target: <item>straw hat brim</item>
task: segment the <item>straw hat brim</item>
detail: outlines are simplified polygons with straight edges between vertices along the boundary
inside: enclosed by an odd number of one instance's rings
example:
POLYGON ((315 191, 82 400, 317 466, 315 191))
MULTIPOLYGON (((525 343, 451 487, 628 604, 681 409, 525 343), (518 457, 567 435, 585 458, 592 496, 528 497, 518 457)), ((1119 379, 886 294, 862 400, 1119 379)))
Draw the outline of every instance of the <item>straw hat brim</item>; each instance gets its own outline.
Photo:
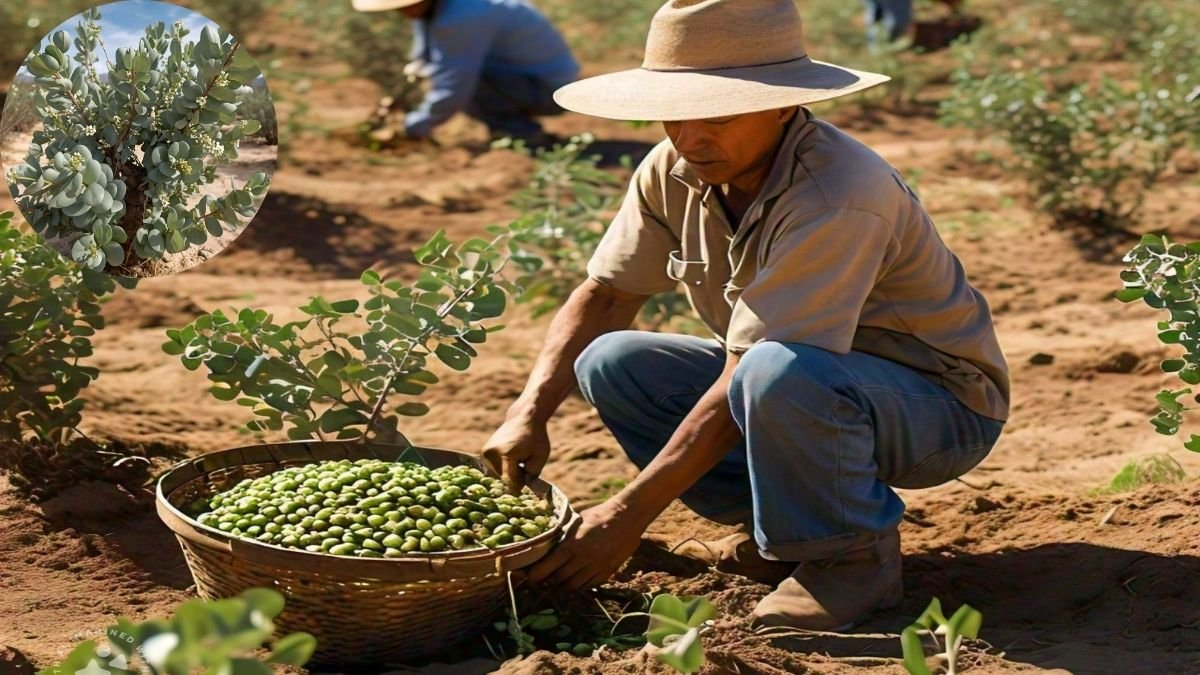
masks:
POLYGON ((398 9, 415 5, 424 0, 352 0, 352 6, 355 10, 363 12, 377 12, 398 9))
POLYGON ((804 58, 782 64, 712 70, 649 70, 640 68, 587 78, 564 86, 555 92, 554 99, 563 108, 579 113, 616 120, 641 121, 674 121, 713 118, 788 107, 827 100, 861 91, 891 80, 888 76, 804 58))

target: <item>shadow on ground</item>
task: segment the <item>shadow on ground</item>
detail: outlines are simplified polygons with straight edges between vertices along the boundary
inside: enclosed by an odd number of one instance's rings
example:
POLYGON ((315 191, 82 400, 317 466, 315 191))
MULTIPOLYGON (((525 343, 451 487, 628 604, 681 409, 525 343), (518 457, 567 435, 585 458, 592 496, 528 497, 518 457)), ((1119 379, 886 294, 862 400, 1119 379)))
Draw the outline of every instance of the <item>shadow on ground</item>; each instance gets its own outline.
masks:
POLYGON ((961 554, 946 548, 905 556, 906 598, 900 607, 862 626, 860 633, 899 633, 937 596, 948 614, 966 602, 983 613, 982 637, 1010 660, 1079 673, 1200 672, 1200 557, 1168 556, 1080 543, 1063 543, 980 554, 961 554))
POLYGON ((220 254, 204 265, 205 273, 296 278, 357 278, 364 269, 380 263, 391 265, 415 262, 412 255, 413 241, 383 224, 364 217, 354 210, 328 203, 319 199, 273 190, 267 195, 261 208, 246 230, 220 254))
POLYGON ((156 584, 178 590, 188 589, 193 581, 176 537, 159 519, 155 510, 153 489, 147 488, 133 492, 122 489, 110 483, 95 481, 77 486, 44 503, 40 509, 50 528, 77 540, 86 554, 95 555, 94 548, 102 544, 105 556, 111 561, 125 561, 140 570, 145 578, 156 584))

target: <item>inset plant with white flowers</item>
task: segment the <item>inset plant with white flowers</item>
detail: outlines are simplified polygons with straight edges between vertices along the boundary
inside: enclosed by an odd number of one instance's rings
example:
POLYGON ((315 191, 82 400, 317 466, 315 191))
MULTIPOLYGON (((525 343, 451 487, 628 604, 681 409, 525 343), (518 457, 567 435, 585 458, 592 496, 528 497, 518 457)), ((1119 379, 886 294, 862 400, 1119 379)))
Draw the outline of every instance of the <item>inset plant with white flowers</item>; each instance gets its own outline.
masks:
POLYGON ((267 192, 269 177, 261 171, 217 198, 204 192, 218 180, 218 168, 237 159, 240 140, 259 131, 259 121, 238 119, 239 94, 261 75, 258 67, 236 39, 222 31, 206 25, 196 41, 186 40, 189 31, 179 22, 168 28, 162 21, 147 27, 137 47, 116 49, 110 57, 100 38, 99 10, 84 11, 72 37, 65 31, 56 31, 42 49, 31 54, 24 65, 35 78, 35 110, 44 127, 34 133, 25 161, 9 172, 11 192, 26 219, 41 235, 70 242, 70 257, 91 269, 130 273, 147 261, 159 260, 237 228, 255 212, 257 200, 267 192), (102 58, 108 71, 102 76, 99 64, 102 58))

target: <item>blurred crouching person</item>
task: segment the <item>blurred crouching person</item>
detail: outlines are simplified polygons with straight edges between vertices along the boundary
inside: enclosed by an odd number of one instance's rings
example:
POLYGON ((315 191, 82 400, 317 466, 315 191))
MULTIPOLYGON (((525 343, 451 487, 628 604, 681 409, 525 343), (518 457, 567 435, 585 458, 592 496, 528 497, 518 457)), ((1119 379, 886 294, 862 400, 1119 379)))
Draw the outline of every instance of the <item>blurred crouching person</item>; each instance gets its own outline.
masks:
POLYGON ((913 18, 913 5, 912 0, 865 0, 867 36, 868 44, 873 48, 889 42, 894 42, 906 36, 912 24, 913 18))
POLYGON ((561 33, 528 0, 351 0, 354 9, 365 12, 399 11, 413 23, 413 43, 406 74, 429 79, 431 86, 423 101, 405 115, 403 136, 414 139, 428 138, 435 128, 460 111, 486 124, 493 138, 512 137, 536 143, 546 139, 537 117, 561 114, 562 110, 553 100, 554 90, 575 80, 580 68, 561 33))

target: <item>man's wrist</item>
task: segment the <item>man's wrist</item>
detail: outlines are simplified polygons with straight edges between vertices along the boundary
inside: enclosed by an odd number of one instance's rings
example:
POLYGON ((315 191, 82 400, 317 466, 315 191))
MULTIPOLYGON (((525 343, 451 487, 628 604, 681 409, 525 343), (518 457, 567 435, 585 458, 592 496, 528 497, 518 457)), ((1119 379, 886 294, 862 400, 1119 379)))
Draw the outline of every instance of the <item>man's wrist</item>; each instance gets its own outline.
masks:
POLYGON ((627 486, 608 500, 606 504, 615 514, 635 520, 644 531, 669 505, 669 501, 664 503, 651 491, 644 489, 636 481, 627 486))
POLYGON ((535 399, 529 399, 522 396, 513 403, 508 410, 506 416, 506 420, 520 420, 530 424, 546 425, 554 411, 547 410, 548 406, 542 405, 535 399))

